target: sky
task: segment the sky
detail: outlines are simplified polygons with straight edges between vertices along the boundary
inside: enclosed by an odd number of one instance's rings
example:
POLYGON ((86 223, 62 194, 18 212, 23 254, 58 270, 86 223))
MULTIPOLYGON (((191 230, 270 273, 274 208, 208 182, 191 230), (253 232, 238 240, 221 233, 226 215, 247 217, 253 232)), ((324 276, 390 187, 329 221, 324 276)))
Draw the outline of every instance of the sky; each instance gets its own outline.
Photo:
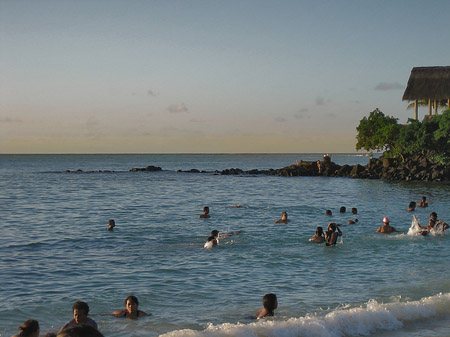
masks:
MULTIPOLYGON (((450 1, 446 0, 367 0, 276 0, 180 0, 78 0, 0 0, 0 153, 326 153, 355 152, 357 127, 361 119, 377 108, 404 123, 415 114, 402 98, 412 68, 418 66, 450 66, 450 1)), ((419 119, 428 112, 428 107, 419 110, 419 119)))

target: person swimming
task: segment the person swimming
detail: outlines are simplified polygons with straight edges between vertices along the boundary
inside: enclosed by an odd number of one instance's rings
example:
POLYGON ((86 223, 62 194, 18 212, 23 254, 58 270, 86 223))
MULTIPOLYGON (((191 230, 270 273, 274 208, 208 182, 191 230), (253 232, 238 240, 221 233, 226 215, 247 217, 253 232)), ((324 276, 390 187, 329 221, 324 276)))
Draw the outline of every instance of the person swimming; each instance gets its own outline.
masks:
POLYGON ((351 210, 352 214, 357 214, 358 212, 357 213, 357 208, 352 208, 351 210))
POLYGON ((98 329, 97 323, 92 319, 88 317, 89 309, 89 305, 85 302, 77 300, 74 304, 72 308, 74 318, 64 325, 60 330, 60 332, 71 327, 78 326, 76 327, 85 326, 90 326, 96 329, 98 329))
POLYGON ((383 225, 379 227, 378 228, 376 231, 377 232, 388 234, 394 232, 399 232, 393 227, 389 225, 390 221, 388 217, 384 217, 383 220, 383 225))
POLYGON ((329 210, 326 210, 325 214, 328 216, 332 216, 332 211, 328 209, 329 210))
POLYGON ((28 320, 24 322, 21 326, 17 327, 20 332, 20 333, 13 336, 14 337, 38 337, 40 332, 40 327, 38 321, 34 319, 28 319, 28 320))
POLYGON ((113 231, 113 230, 115 226, 115 220, 111 219, 108 221, 108 231, 113 231))
POLYGON ((139 303, 137 297, 130 295, 132 296, 128 296, 125 300, 125 305, 126 309, 118 310, 112 313, 113 316, 118 317, 123 317, 131 319, 136 319, 140 317, 149 316, 153 315, 151 313, 147 313, 138 309, 139 303))
POLYGON ((207 239, 204 245, 204 248, 210 249, 219 244, 219 239, 223 239, 241 233, 241 231, 229 232, 230 233, 221 234, 220 235, 218 230, 214 230, 210 232, 212 233, 211 234, 207 239))
POLYGON ((345 213, 346 211, 346 207, 342 206, 341 208, 340 206, 340 213, 345 213))
POLYGON ((266 317, 274 316, 274 310, 278 308, 278 303, 276 295, 272 293, 270 293, 263 296, 263 308, 259 309, 257 313, 253 316, 253 318, 258 319, 266 317))
POLYGON ((325 240, 326 246, 331 246, 336 245, 338 236, 342 236, 342 233, 336 223, 332 222, 330 223, 329 224, 327 230, 324 235, 325 236, 325 240))
MULTIPOLYGON (((419 223, 418 227, 422 229, 424 229, 428 232, 439 229, 436 227, 439 225, 443 226, 442 227, 441 231, 443 232, 450 227, 448 224, 443 221, 437 219, 437 213, 435 212, 431 212, 429 221, 428 226, 421 226, 419 223)), ((423 233, 422 231, 422 235, 427 235, 423 233)))
POLYGON ((359 221, 356 217, 355 219, 351 220, 347 220, 349 221, 346 223, 350 224, 354 224, 359 221))
POLYGON ((407 211, 410 212, 415 211, 416 206, 416 202, 415 201, 411 201, 408 206, 408 207, 407 211))
POLYGON ((310 237, 309 240, 311 242, 321 243, 324 242, 324 235, 323 228, 319 226, 319 227, 316 228, 316 232, 314 236, 310 237))
POLYGON ((209 208, 210 207, 206 206, 203 209, 203 213, 198 217, 200 218, 210 218, 209 212, 209 208))
POLYGON ((423 208, 428 207, 428 202, 426 200, 426 196, 422 196, 421 201, 417 203, 417 207, 421 207, 423 208))
POLYGON ((281 218, 273 222, 276 223, 281 223, 285 224, 289 222, 288 215, 286 211, 284 211, 283 213, 282 211, 281 218))

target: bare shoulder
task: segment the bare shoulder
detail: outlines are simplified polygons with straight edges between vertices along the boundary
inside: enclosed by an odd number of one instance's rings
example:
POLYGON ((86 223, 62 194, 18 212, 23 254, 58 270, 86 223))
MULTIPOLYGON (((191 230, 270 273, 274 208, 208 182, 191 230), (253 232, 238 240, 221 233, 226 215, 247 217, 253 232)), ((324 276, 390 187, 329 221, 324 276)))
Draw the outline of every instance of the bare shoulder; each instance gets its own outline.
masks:
POLYGON ((125 317, 126 315, 126 311, 127 313, 126 309, 123 309, 115 311, 111 314, 114 316, 119 317, 125 317))

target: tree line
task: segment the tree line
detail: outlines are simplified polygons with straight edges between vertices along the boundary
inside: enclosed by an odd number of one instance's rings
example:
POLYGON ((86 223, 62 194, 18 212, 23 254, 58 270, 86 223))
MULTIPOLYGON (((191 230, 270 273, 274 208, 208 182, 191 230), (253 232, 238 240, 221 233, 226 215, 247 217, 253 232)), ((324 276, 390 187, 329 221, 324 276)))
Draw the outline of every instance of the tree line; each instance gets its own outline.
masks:
POLYGON ((434 163, 439 163, 449 167, 450 163, 450 109, 445 110, 442 114, 432 116, 427 120, 421 122, 413 119, 408 119, 407 124, 399 124, 397 118, 387 116, 377 108, 369 114, 369 116, 362 119, 357 127, 357 139, 356 150, 364 149, 368 151, 384 152, 383 156, 386 158, 395 158, 404 161, 415 156, 425 156, 434 163))

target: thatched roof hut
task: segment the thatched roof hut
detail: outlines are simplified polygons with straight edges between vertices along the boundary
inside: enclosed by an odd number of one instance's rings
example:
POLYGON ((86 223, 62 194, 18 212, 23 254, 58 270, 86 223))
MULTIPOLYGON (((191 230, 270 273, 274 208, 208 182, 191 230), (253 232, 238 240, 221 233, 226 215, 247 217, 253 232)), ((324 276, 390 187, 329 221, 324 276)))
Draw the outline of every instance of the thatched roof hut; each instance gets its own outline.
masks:
POLYGON ((406 89, 403 96, 403 100, 415 101, 415 119, 417 119, 418 100, 423 100, 428 101, 429 110, 429 114, 431 117, 431 104, 433 103, 435 110, 435 114, 437 114, 437 102, 442 101, 447 101, 448 106, 450 106, 450 66, 436 66, 432 67, 413 67, 406 89))

